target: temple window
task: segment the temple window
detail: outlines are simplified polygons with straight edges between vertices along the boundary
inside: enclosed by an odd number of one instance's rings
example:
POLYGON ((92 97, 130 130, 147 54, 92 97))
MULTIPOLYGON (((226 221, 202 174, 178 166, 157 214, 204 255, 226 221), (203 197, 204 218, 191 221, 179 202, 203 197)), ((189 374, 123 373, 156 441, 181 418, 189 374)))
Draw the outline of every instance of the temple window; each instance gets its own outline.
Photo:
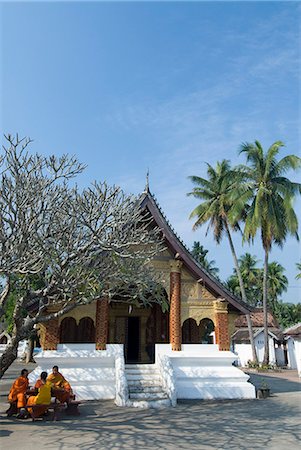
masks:
POLYGON ((77 337, 77 326, 76 321, 74 318, 70 317, 65 317, 62 321, 60 325, 60 343, 74 343, 78 342, 77 337))
POLYGON ((94 343, 95 341, 95 328, 93 320, 89 317, 85 317, 81 319, 80 320, 78 327, 78 342, 85 343, 94 343))

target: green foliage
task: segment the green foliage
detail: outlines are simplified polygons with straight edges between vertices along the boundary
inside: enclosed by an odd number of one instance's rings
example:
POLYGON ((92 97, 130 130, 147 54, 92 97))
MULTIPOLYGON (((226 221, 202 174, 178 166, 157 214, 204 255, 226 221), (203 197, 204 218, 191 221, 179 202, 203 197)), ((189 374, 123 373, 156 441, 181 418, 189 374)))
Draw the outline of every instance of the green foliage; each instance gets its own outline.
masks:
POLYGON ((296 275, 296 279, 301 279, 301 263, 296 263, 296 267, 297 267, 299 273, 296 275))
MULTIPOLYGON (((258 261, 255 256, 248 253, 246 253, 239 258, 239 266, 242 276, 246 292, 248 303, 253 306, 262 306, 263 292, 262 294, 263 282, 263 270, 257 267, 258 261)), ((275 312, 276 304, 280 299, 282 294, 287 291, 288 281, 287 277, 284 274, 285 268, 279 263, 274 261, 268 264, 268 306, 275 312)), ((240 290, 239 281, 235 269, 233 269, 233 273, 226 282, 229 289, 237 295, 240 295, 240 290)))
MULTIPOLYGON (((4 321, 6 330, 10 333, 12 332, 14 323, 13 318, 14 310, 17 298, 21 297, 25 292, 28 288, 35 289, 40 289, 44 287, 44 284, 42 276, 34 275, 31 274, 26 276, 15 275, 10 277, 11 279, 11 286, 10 291, 7 302, 5 308, 4 321)), ((27 312, 24 308, 22 316, 26 318, 27 312)))
POLYGON ((249 360, 247 362, 247 367, 250 368, 258 369, 259 367, 259 363, 255 361, 249 360))
MULTIPOLYGON (((262 296, 261 275, 261 271, 256 267, 258 262, 255 256, 253 256, 249 253, 244 254, 238 260, 239 266, 241 273, 246 293, 246 296, 249 304, 253 306, 257 306, 261 300, 262 296)), ((239 281, 235 267, 233 273, 226 282, 228 288, 236 295, 240 296, 240 288, 239 281)))
POLYGON ((231 168, 229 160, 224 160, 217 162, 215 168, 207 163, 207 179, 196 176, 190 176, 189 178, 196 186, 188 195, 193 196, 197 199, 203 201, 190 213, 190 218, 197 218, 192 229, 196 229, 206 223, 208 223, 206 235, 211 227, 216 241, 219 244, 226 229, 227 223, 235 229, 239 229, 238 220, 230 221, 228 216, 229 212, 235 203, 239 201, 240 193, 237 184, 240 177, 240 172, 231 168))
POLYGON ((297 323, 301 322, 301 303, 294 304, 292 303, 283 303, 282 301, 278 301, 275 303, 275 307, 274 312, 277 319, 282 328, 288 328, 288 327, 297 323))
POLYGON ((219 268, 215 267, 215 260, 208 260, 207 256, 208 250, 203 247, 203 245, 201 245, 199 241, 195 241, 192 248, 191 253, 194 258, 209 272, 213 275, 213 276, 218 277, 219 268))
POLYGON ((301 192, 301 184, 290 181, 285 175, 288 170, 295 170, 301 167, 301 159, 294 155, 290 155, 286 156, 280 160, 276 160, 280 150, 285 145, 280 141, 275 142, 265 153, 259 142, 256 140, 254 144, 248 143, 243 144, 240 151, 245 154, 248 165, 240 167, 245 176, 245 191, 244 202, 248 205, 244 231, 244 238, 249 241, 253 240, 258 230, 260 230, 263 247, 267 253, 269 252, 273 243, 282 246, 288 234, 297 235, 298 223, 297 217, 293 208, 292 203, 293 198, 301 192))

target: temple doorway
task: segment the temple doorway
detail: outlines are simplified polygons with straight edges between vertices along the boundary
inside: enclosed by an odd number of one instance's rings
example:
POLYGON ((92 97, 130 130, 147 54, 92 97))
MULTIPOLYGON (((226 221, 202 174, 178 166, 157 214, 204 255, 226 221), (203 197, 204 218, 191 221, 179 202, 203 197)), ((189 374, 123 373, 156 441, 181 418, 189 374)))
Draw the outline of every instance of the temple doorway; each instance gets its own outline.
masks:
POLYGON ((109 315, 109 330, 108 343, 124 344, 125 363, 129 364, 150 364, 155 362, 155 343, 169 343, 169 312, 163 312, 160 305, 156 304, 146 308, 126 305, 121 303, 116 302, 110 304, 109 315))
POLYGON ((127 326, 125 356, 126 363, 139 363, 140 347, 140 318, 134 316, 127 318, 127 326))

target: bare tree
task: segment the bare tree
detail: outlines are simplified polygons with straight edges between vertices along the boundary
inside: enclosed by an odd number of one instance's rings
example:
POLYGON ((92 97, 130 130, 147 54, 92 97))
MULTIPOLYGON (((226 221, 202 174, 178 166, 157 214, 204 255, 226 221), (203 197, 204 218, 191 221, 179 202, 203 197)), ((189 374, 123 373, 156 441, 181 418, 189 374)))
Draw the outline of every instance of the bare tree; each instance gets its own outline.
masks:
POLYGON ((96 183, 81 192, 69 182, 85 168, 75 158, 64 155, 60 158, 29 154, 28 149, 31 140, 7 135, 6 139, 8 144, 4 146, 0 164, 0 274, 4 281, 0 301, 0 316, 3 315, 13 279, 18 278, 18 293, 14 307, 12 340, 1 358, 0 378, 17 356, 18 342, 28 337, 34 326, 60 316, 80 305, 89 303, 99 297, 108 297, 110 301, 118 300, 127 303, 147 305, 156 302, 167 308, 164 292, 149 265, 150 260, 163 248, 160 230, 152 226, 150 217, 142 211, 136 198, 124 194, 118 186, 111 187, 104 183, 96 183), (32 276, 38 277, 40 288, 33 287, 32 276))

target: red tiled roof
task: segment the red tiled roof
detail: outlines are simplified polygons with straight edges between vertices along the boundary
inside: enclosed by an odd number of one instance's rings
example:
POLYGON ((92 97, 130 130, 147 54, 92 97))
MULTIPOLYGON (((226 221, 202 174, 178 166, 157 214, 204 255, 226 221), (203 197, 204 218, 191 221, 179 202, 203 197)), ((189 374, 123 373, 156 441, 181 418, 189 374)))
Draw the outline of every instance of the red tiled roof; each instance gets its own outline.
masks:
MULTIPOLYGON (((264 318, 263 311, 256 311, 250 313, 251 320, 253 328, 254 327, 263 327, 264 325, 264 318)), ((243 327, 247 327, 247 320, 245 315, 240 315, 235 321, 235 327, 239 328, 243 327)), ((272 313, 268 312, 268 327, 277 328, 279 328, 279 325, 272 313)))

